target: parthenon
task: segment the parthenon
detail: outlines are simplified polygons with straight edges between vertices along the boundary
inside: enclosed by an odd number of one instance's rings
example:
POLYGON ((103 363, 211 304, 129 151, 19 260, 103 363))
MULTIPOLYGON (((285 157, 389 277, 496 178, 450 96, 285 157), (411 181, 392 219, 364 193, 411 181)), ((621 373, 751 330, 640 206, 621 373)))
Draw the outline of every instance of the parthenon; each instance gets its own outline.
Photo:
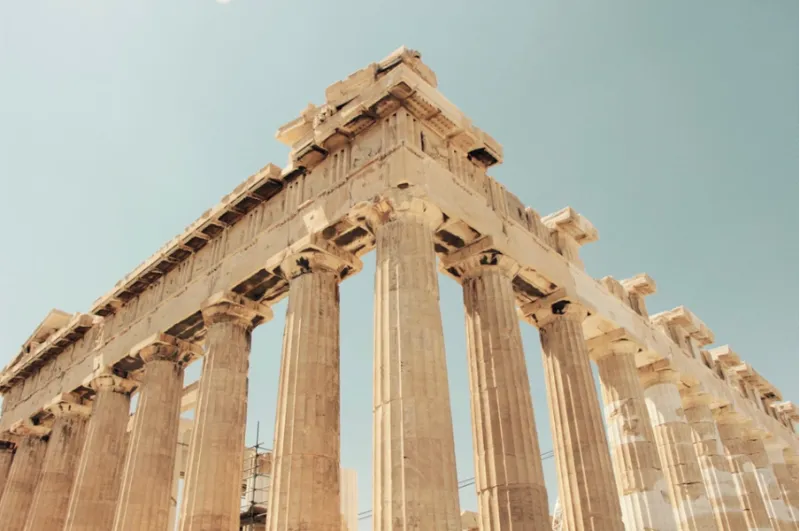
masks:
POLYGON ((551 530, 550 510, 519 322, 539 329, 564 530, 785 530, 798 528, 798 408, 729 346, 715 346, 714 333, 685 306, 650 315, 645 300, 657 287, 647 273, 621 280, 587 276, 580 248, 599 239, 594 225, 570 207, 542 217, 486 173, 503 159, 503 148, 438 91, 436 75, 414 50, 402 48, 327 88, 323 105, 310 105, 275 135, 292 150, 285 168, 268 163, 98 299, 86 313, 51 311, 0 375, 0 528, 7 531, 164 531, 176 524, 181 531, 239 530, 251 332, 258 326, 270 326, 273 304, 287 297, 266 530, 340 531, 349 528, 341 513, 339 318, 339 284, 361 271, 361 257, 375 249, 377 268, 374 287, 373 526, 375 530, 459 531, 462 527, 438 285, 439 272, 463 286, 479 530, 551 530), (193 426, 186 453, 185 485, 178 515, 172 516, 186 366, 202 359, 193 426), (596 392, 591 363, 598 369, 602 401, 596 392))

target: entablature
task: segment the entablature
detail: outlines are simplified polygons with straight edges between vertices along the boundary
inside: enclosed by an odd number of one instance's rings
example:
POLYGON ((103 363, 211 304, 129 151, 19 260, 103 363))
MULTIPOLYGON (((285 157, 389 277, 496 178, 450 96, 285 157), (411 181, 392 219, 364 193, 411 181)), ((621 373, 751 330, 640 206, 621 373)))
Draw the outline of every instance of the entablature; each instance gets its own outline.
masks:
POLYGON ((90 328, 103 319, 92 315, 77 313, 64 325, 47 336, 47 339, 33 350, 28 352, 24 351, 5 367, 0 375, 0 392, 6 392, 15 382, 23 380, 34 371, 56 356, 85 335, 90 328))

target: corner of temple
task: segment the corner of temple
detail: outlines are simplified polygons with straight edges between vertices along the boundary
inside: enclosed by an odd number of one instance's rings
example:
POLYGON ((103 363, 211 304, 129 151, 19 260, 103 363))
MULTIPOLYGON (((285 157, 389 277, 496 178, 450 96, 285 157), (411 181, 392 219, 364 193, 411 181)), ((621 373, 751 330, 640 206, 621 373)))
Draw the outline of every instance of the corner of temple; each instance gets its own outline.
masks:
POLYGON ((392 189, 384 193, 381 201, 376 201, 367 214, 369 226, 374 230, 379 226, 405 217, 413 218, 423 223, 433 230, 439 227, 444 221, 444 214, 437 206, 428 200, 425 191, 417 186, 403 189, 392 189))

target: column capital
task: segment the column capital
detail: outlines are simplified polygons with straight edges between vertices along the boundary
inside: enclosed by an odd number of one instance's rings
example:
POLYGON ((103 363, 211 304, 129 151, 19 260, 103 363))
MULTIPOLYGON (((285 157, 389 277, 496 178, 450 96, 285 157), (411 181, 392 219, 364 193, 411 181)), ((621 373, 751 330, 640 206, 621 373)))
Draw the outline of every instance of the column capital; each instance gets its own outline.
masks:
POLYGON ((443 222, 443 213, 438 207, 419 196, 407 190, 393 189, 385 194, 384 200, 377 203, 364 215, 373 229, 380 225, 400 219, 412 219, 423 223, 433 230, 443 222))
POLYGON ((221 322, 239 322, 251 328, 270 320, 273 316, 272 311, 268 305, 253 301, 242 296, 231 292, 219 292, 205 301, 201 309, 202 315, 206 326, 221 322))
POLYGON ((182 340, 174 336, 163 333, 156 333, 135 346, 131 349, 131 353, 137 356, 146 364, 152 361, 172 361, 181 366, 185 366, 203 355, 202 347, 191 342, 182 340))
POLYGON ((91 411, 91 406, 85 404, 81 398, 71 393, 61 393, 42 408, 51 414, 55 417, 78 417, 89 418, 91 411))
POLYGON ((680 381, 680 373, 671 368, 668 360, 660 360, 651 364, 638 368, 639 377, 643 387, 646 389, 654 385, 667 383, 677 385, 680 381))
POLYGON ((684 408, 688 408, 702 406, 709 406, 713 401, 713 397, 709 394, 699 385, 694 385, 694 386, 683 388, 679 390, 684 408))
POLYGON ((634 355, 642 350, 638 344, 631 340, 627 333, 624 329, 619 328, 592 338, 586 341, 588 351, 591 358, 596 361, 612 355, 634 355))
POLYGON ((571 316, 577 317, 581 320, 585 319, 588 314, 587 309, 581 305, 567 298, 564 289, 560 288, 551 294, 530 303, 525 304, 521 306, 520 311, 524 317, 529 318, 533 325, 540 328, 560 318, 571 316))
POLYGON ((476 277, 487 271, 499 272, 512 279, 520 272, 521 266, 512 258, 504 255, 495 249, 493 240, 491 236, 483 236, 477 240, 441 259, 441 269, 446 271, 451 270, 457 271, 462 279, 476 277))
POLYGON ((319 234, 314 234, 310 240, 294 246, 288 250, 280 265, 282 276, 288 280, 291 280, 305 274, 322 271, 335 273, 341 280, 356 273, 362 269, 363 265, 359 258, 322 238, 319 234))
POLYGON ((747 431, 752 423, 750 419, 733 409, 732 405, 725 405, 712 410, 713 415, 716 422, 721 425, 737 425, 742 427, 742 435, 746 436, 745 432, 747 431))
POLYGON ((36 425, 29 419, 23 419, 12 424, 9 430, 12 434, 22 437, 26 437, 41 438, 47 436, 51 431, 51 426, 40 425, 36 425))
POLYGON ((116 393, 127 394, 131 393, 139 384, 139 382, 131 378, 124 376, 109 366, 99 366, 93 372, 93 374, 84 381, 84 385, 92 389, 96 392, 103 390, 109 390, 116 393))

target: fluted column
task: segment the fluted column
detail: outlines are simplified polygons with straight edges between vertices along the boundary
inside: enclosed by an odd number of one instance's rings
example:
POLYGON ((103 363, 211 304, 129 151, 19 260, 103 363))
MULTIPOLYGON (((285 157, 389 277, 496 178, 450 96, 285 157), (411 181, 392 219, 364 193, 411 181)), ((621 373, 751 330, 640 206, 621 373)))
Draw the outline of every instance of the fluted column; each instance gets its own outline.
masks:
POLYGON ((755 468, 755 472, 761 495, 774 530, 785 531, 796 529, 792 521, 791 513, 784 500, 782 492, 768 455, 761 433, 753 432, 746 443, 748 454, 755 468))
POLYGON ((433 236, 433 231, 443 218, 438 210, 416 199, 396 202, 395 210, 385 215, 375 228, 377 247, 375 293, 373 519, 374 530, 459 529, 460 519, 452 419, 449 395, 433 236))
POLYGON ((800 511, 798 511, 798 499, 800 490, 798 482, 799 471, 798 460, 798 452, 791 448, 784 448, 783 453, 784 461, 786 465, 786 473, 779 474, 784 478, 785 485, 784 488, 789 499, 788 503, 794 510, 796 517, 795 522, 800 521, 800 511))
POLYGON ((635 355, 639 348, 635 343, 614 332, 590 341, 590 355, 597 362, 607 429, 623 521, 627 530, 672 530, 676 528, 667 484, 662 469, 647 409, 636 366, 635 355))
POLYGON ((69 396, 68 400, 60 399, 45 408, 55 416, 42 466, 41 476, 34 493, 25 529, 26 531, 53 530, 62 530, 66 520, 70 494, 83 447, 90 407, 84 404, 78 399, 69 396))
POLYGON ((550 417, 559 482, 559 496, 563 510, 563 519, 565 529, 620 530, 624 528, 600 407, 594 385, 588 352, 582 329, 582 322, 587 314, 585 309, 564 299, 560 290, 554 294, 525 305, 521 309, 523 315, 528 316, 539 329, 544 363, 546 385, 550 410, 550 417))
POLYGON ((198 347, 164 334, 158 334, 137 352, 145 366, 124 469, 113 529, 117 531, 135 531, 142 530, 165 531, 169 528, 173 474, 176 455, 184 370, 185 364, 202 352, 198 347))
POLYGON ((13 436, 9 436, 7 440, 0 440, 0 499, 1 499, 14 457, 15 445, 12 440, 13 436))
POLYGON ((793 523, 795 530, 798 526, 798 493, 796 483, 792 482, 788 465, 785 458, 785 452, 790 450, 774 443, 766 447, 767 455, 783 499, 786 505, 790 521, 793 523))
POLYGON ((752 530, 767 530, 772 528, 769 516, 761 494, 758 479, 755 472, 755 467, 749 456, 747 444, 747 427, 745 421, 726 411, 716 410, 715 416, 725 454, 730 464, 733 474, 741 504, 743 508, 748 528, 752 530))
POLYGON ((47 445, 45 438, 50 429, 39 426, 33 426, 27 423, 17 423, 11 429, 12 433, 18 436, 15 456, 10 469, 0 504, 0 527, 5 531, 23 531, 35 490, 41 475, 42 465, 47 445))
POLYGON ((682 402, 685 415, 690 427, 692 439, 708 497, 717 522, 718 528, 722 531, 735 531, 748 528, 730 464, 725 456, 718 429, 709 405, 710 396, 700 392, 699 388, 693 387, 681 392, 682 402))
POLYGON ((520 268, 514 261, 491 250, 491 241, 485 238, 451 255, 443 263, 443 269, 458 269, 462 283, 465 310, 473 442, 480 527, 483 531, 528 530, 550 530, 548 498, 543 473, 529 381, 520 330, 512 281, 520 268))
POLYGON ((269 497, 267 530, 275 531, 310 529, 317 531, 340 531, 340 402, 339 283, 344 274, 360 268, 360 260, 332 247, 290 254, 280 266, 290 285, 284 333, 274 442, 272 482, 269 497))
POLYGON ((639 373, 660 459, 668 487, 679 531, 717 530, 716 518, 707 494, 697 455, 695 451, 691 431, 684 412, 678 387, 679 375, 669 368, 658 370, 652 366, 639 368, 639 373))
POLYGON ((90 417, 87 425, 85 439, 70 500, 65 531, 108 531, 112 526, 127 443, 127 428, 130 412, 130 393, 137 383, 105 369, 88 384, 96 391, 90 417))
POLYGON ((228 530, 238 528, 246 422, 248 370, 252 331, 254 326, 272 317, 269 308, 234 294, 225 293, 213 296, 201 309, 207 330, 205 358, 200 382, 181 513, 180 531, 228 530))

